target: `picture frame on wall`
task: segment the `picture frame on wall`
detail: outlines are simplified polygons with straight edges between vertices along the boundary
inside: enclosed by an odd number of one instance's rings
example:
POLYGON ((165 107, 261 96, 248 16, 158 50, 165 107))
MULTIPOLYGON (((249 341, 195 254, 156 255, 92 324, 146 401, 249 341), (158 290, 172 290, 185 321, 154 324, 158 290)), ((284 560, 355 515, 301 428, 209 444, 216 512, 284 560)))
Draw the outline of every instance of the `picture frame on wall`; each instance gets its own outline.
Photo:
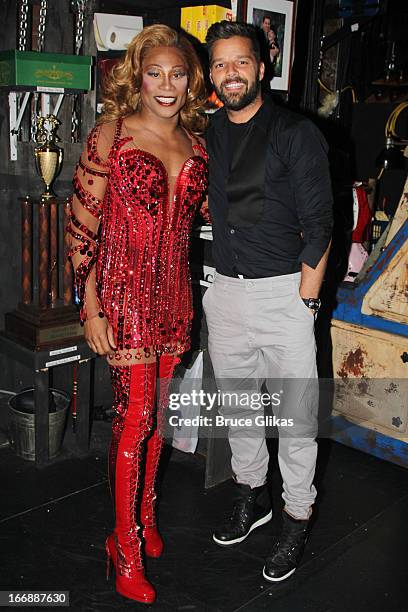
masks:
POLYGON ((294 50, 295 24, 296 12, 296 0, 247 0, 246 22, 261 28, 264 32, 269 51, 269 55, 273 70, 273 77, 270 83, 271 90, 285 92, 289 92, 294 50))

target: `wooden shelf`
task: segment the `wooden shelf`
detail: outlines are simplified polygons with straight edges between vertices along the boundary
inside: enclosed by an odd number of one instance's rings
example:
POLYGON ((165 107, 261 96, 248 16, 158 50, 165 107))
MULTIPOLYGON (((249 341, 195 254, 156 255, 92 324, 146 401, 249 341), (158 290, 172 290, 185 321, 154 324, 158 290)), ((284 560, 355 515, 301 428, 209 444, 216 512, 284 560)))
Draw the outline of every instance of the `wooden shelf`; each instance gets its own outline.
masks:
POLYGON ((381 87, 408 87, 408 81, 393 80, 379 79, 370 83, 374 86, 381 87))

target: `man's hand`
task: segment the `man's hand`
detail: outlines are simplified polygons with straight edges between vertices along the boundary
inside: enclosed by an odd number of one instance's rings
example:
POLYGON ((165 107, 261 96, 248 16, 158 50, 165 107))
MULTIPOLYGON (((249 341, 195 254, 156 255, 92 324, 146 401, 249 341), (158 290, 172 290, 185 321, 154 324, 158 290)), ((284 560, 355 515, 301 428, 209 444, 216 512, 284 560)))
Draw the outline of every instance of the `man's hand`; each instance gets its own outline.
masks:
POLYGON ((92 351, 100 355, 105 355, 111 353, 116 350, 116 343, 114 337, 112 328, 107 321, 106 317, 102 318, 96 316, 84 322, 84 331, 85 339, 92 351))

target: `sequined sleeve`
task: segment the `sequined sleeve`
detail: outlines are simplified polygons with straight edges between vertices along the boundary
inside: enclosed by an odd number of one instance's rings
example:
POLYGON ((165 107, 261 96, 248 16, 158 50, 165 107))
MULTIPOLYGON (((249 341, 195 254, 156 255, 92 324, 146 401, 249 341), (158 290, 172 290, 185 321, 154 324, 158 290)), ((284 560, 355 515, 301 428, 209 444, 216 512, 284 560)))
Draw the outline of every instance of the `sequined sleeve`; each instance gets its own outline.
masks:
POLYGON ((88 138, 86 147, 78 163, 73 180, 73 191, 70 220, 67 230, 71 237, 71 249, 69 253, 75 272, 75 283, 77 298, 80 309, 80 315, 81 323, 102 311, 96 291, 95 270, 95 265, 98 249, 98 239, 100 222, 102 215, 103 201, 109 174, 109 169, 104 138, 101 138, 101 127, 98 126, 91 131, 88 138), (103 149, 103 158, 101 153, 103 149))
MULTIPOLYGON (((195 142, 193 146, 194 153, 202 157, 208 162, 208 155, 206 150, 205 141, 202 137, 193 137, 195 142)), ((212 221, 211 216, 209 211, 208 200, 207 196, 202 203, 199 209, 199 215, 204 219, 205 224, 212 225, 212 221)))
POLYGON ((212 225, 212 221, 208 205, 208 198, 206 198, 204 202, 202 204, 199 210, 199 212, 201 216, 207 225, 212 225))

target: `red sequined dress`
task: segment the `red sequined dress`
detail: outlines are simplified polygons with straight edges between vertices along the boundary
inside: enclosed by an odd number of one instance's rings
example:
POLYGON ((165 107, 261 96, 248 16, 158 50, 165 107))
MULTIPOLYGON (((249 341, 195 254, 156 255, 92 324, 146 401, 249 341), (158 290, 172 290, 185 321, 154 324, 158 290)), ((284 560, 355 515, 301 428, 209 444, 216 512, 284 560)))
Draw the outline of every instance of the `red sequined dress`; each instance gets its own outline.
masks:
POLYGON ((207 157, 204 147, 191 135, 193 155, 185 161, 173 185, 173 196, 170 202, 170 181, 163 163, 151 153, 138 148, 131 137, 122 135, 122 118, 114 122, 102 124, 93 129, 88 137, 87 152, 80 159, 75 176, 69 231, 72 237, 71 257, 75 268, 75 280, 82 322, 87 318, 86 287, 93 275, 99 309, 107 318, 113 329, 117 347, 116 358, 130 360, 146 355, 172 352, 181 353, 188 349, 190 323, 193 315, 188 256, 189 241, 194 218, 205 197, 208 179, 207 157))

